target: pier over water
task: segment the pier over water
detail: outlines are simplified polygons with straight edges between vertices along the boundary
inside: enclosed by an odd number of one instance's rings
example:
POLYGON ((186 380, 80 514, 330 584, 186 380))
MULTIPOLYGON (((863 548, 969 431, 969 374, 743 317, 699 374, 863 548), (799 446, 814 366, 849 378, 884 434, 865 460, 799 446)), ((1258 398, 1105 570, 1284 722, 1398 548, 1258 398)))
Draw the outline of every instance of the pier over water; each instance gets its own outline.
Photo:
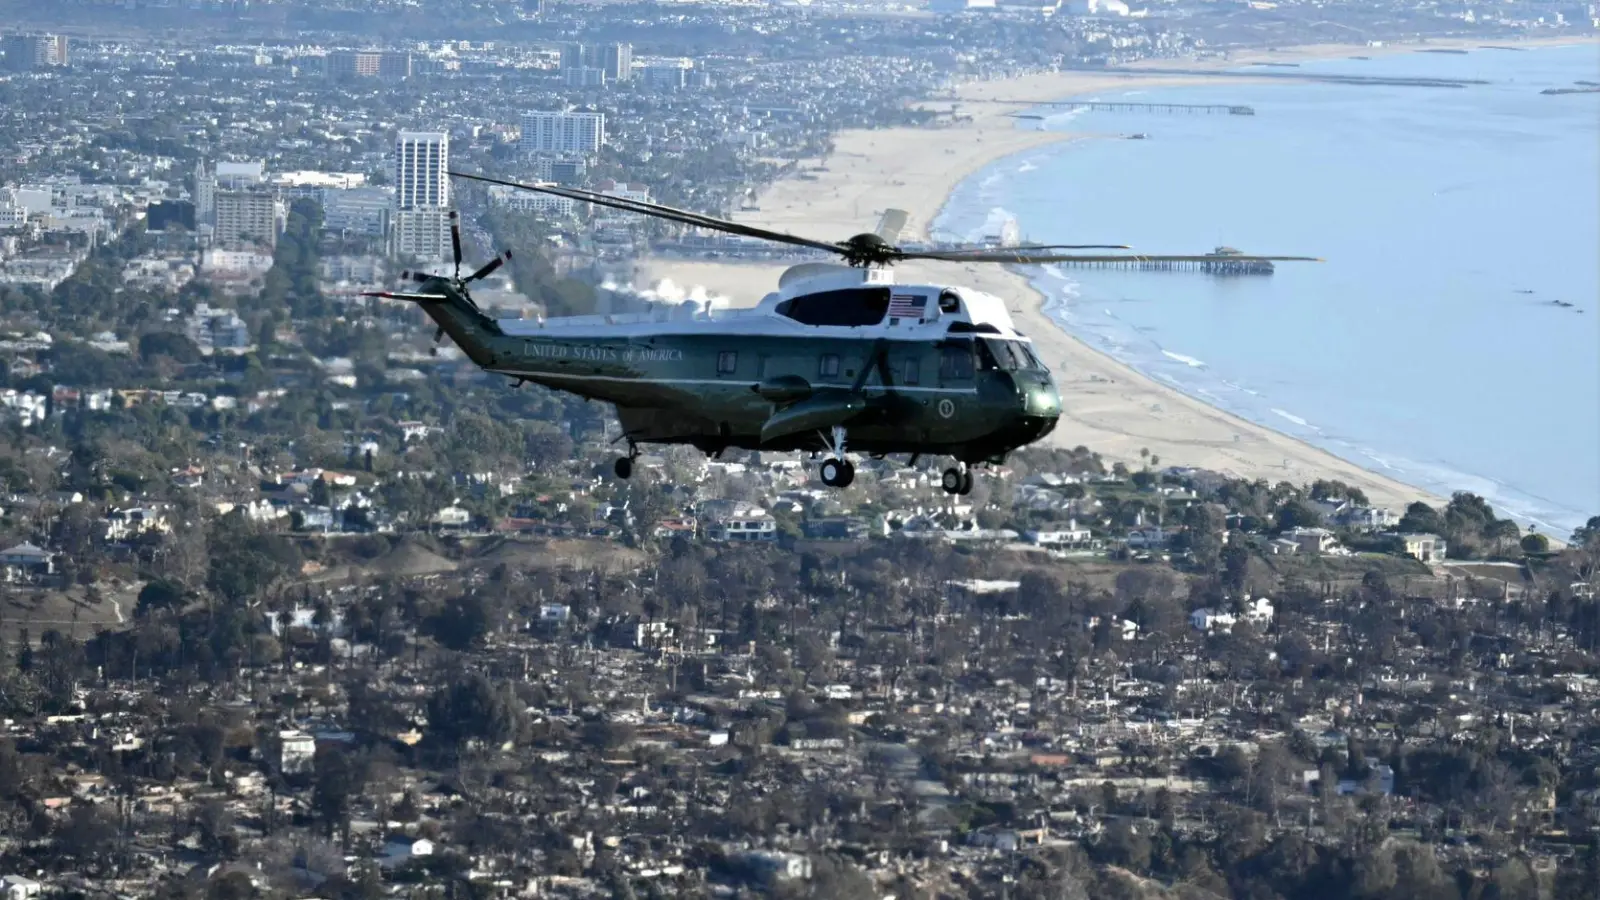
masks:
MULTIPOLYGON (((1244 105, 1215 104, 1163 103, 1109 101, 1031 101, 997 100, 993 102, 1034 107, 1049 107, 1068 110, 1081 109, 1100 111, 1175 114, 1219 114, 1252 116, 1256 113, 1252 107, 1244 105)), ((1020 118, 1027 116, 1013 114, 1020 118)))

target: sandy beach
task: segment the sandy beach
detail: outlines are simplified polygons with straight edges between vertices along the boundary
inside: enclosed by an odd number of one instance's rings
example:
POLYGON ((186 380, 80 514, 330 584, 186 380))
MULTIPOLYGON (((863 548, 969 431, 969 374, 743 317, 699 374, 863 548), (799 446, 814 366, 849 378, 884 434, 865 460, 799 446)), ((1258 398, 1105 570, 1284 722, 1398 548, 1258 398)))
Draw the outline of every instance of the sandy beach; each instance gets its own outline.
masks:
MULTIPOLYGON (((1042 312, 1043 298, 1022 275, 1002 267, 928 263, 897 266, 897 280, 907 283, 943 283, 970 286, 1006 299, 1019 329, 1030 336, 1061 388, 1064 414, 1048 443, 1092 448, 1108 460, 1138 463, 1145 448, 1165 465, 1196 466, 1238 477, 1307 484, 1318 478, 1333 478, 1361 488, 1374 503, 1398 510, 1417 499, 1439 502, 1424 491, 1376 474, 1303 442, 1219 410, 1141 374, 1067 334, 1042 312)), ((950 98, 929 102, 929 108, 958 114, 933 127, 848 131, 836 136, 835 152, 825 160, 801 160, 801 170, 825 166, 810 179, 786 178, 763 192, 756 201, 759 210, 740 213, 738 220, 825 240, 839 240, 874 227, 883 209, 900 208, 910 214, 904 237, 923 236, 957 184, 999 159, 1058 142, 1123 136, 1112 132, 1044 132, 1030 129, 1009 115, 1019 108, 993 100, 1040 101, 1114 90, 1203 83, 1205 75, 1121 75, 1111 72, 1060 72, 972 83, 958 87, 950 98)), ((657 258, 638 262, 634 285, 651 288, 666 279, 682 289, 701 288, 738 306, 752 305, 773 288, 786 263, 746 264, 657 258)), ((1485 41, 1430 42, 1425 44, 1324 46, 1236 54, 1225 61, 1175 61, 1166 65, 1184 68, 1407 52, 1425 48, 1476 47, 1485 41)), ((1084 223, 1080 232, 1031 238, 1090 243, 1116 237, 1094 233, 1093 223, 1084 223)))

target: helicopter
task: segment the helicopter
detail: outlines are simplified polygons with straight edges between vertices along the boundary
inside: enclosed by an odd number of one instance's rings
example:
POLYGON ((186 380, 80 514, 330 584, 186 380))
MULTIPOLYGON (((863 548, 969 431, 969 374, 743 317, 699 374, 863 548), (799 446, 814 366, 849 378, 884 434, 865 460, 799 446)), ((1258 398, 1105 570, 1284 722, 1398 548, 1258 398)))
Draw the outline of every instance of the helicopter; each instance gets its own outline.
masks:
MULTIPOLYGON (((704 229, 832 254, 842 262, 802 262, 784 271, 775 289, 751 309, 715 310, 688 303, 643 314, 491 319, 473 301, 469 288, 512 258, 508 250, 463 278, 459 214, 449 212, 454 274, 403 273, 416 290, 367 292, 367 296, 416 302, 437 326, 435 345, 447 334, 472 362, 488 372, 613 404, 628 451, 614 462, 615 476, 628 479, 643 444, 690 445, 716 459, 726 450, 795 451, 824 456, 818 473, 825 486, 843 489, 854 481, 851 451, 878 458, 907 453, 912 467, 926 454, 954 459, 940 477, 943 491, 956 496, 972 492, 974 465, 1003 463, 1008 454, 1050 435, 1062 412, 1060 395, 1049 371, 1014 325, 1003 299, 962 286, 896 283, 892 265, 909 260, 1026 265, 1056 262, 1205 261, 1212 257, 1089 254, 1062 251, 1130 249, 1118 244, 907 249, 894 244, 907 221, 904 211, 888 210, 875 230, 838 242, 816 240, 648 202, 546 183, 530 184, 453 171, 454 177, 551 195, 704 229)), ((1238 257, 1239 261, 1314 261, 1311 257, 1238 257)))

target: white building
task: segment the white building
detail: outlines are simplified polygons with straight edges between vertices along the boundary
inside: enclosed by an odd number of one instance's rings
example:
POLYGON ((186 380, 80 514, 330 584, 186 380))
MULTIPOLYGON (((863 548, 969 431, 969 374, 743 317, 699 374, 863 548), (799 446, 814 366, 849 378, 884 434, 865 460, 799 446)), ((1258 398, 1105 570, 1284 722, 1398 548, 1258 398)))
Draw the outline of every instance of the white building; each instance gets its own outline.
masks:
POLYGON ((523 115, 519 149, 526 153, 597 153, 605 140, 605 115, 600 113, 574 112, 534 112, 523 115))
POLYGON ((392 248, 396 255, 430 261, 445 259, 449 251, 449 218, 448 135, 442 132, 418 132, 402 131, 397 138, 395 154, 395 209, 392 222, 392 248))
POLYGON ((1244 604, 1244 619, 1256 624, 1266 624, 1271 622, 1275 615, 1275 607, 1269 599, 1262 597, 1247 599, 1244 604))
POLYGON ((297 730, 287 730, 279 732, 280 754, 280 770, 285 774, 297 774, 311 771, 316 749, 316 742, 313 736, 297 730))
POLYGON ((21 875, 8 875, 0 880, 0 896, 8 900, 22 900, 39 896, 42 890, 41 883, 21 875))
POLYGON ((424 132, 402 131, 397 138, 395 152, 395 168, 396 204, 399 209, 442 209, 449 206, 448 148, 448 134, 441 132, 424 132))
POLYGON ((703 511, 704 533, 707 540, 738 542, 767 542, 776 541, 778 536, 776 521, 764 508, 737 501, 714 500, 705 502, 703 511))
POLYGON ((1191 613, 1190 618, 1191 624, 1196 630, 1207 633, 1219 630, 1231 630, 1238 619, 1232 614, 1218 611, 1208 608, 1200 608, 1191 613))
POLYGON ((531 212, 555 218, 569 218, 576 214, 577 204, 572 198, 519 190, 505 186, 493 185, 489 189, 489 199, 492 204, 499 207, 525 212, 531 212))
POLYGON ((1427 564, 1443 563, 1446 559, 1447 541, 1443 538, 1436 535, 1424 533, 1402 533, 1397 536, 1405 554, 1413 557, 1427 564))

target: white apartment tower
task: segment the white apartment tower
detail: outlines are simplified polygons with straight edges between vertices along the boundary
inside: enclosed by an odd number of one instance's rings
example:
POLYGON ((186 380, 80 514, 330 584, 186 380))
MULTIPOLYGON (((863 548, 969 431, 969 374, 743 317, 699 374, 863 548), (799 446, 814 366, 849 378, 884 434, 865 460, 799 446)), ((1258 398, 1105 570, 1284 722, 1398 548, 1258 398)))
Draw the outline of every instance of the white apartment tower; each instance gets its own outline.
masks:
POLYGON ((597 153, 605 140, 605 115, 600 113, 574 112, 534 112, 523 115, 519 149, 525 153, 545 153, 588 154, 597 153))
POLYGON ((396 199, 398 209, 443 209, 449 206, 448 157, 448 135, 442 132, 417 132, 403 131, 398 134, 395 152, 395 184, 397 191, 396 199))
POLYGON ((395 209, 392 219, 392 243, 394 254, 429 261, 445 260, 450 248, 448 218, 449 194, 448 157, 448 135, 442 132, 421 132, 401 131, 397 138, 395 152, 395 209))

